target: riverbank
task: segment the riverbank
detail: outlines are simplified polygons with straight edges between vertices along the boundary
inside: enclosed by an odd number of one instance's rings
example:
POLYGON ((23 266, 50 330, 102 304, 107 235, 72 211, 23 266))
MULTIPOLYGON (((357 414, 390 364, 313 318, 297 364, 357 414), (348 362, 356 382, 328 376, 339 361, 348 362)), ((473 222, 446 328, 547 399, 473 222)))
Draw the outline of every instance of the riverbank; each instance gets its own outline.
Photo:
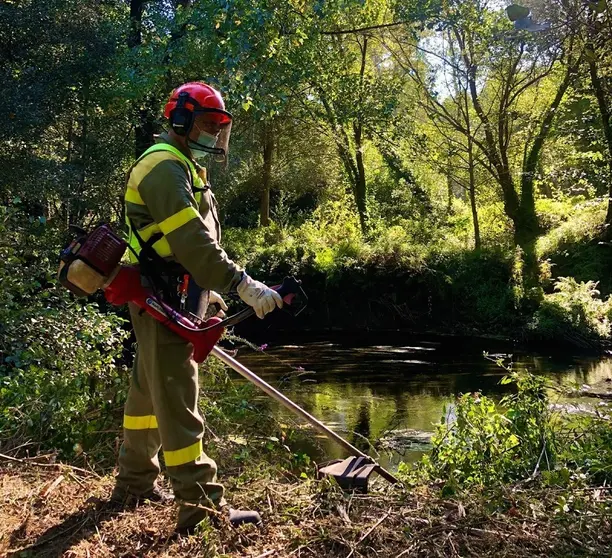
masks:
MULTIPOLYGON (((312 224, 290 227, 273 226, 256 230, 228 229, 223 245, 231 255, 258 278, 274 285, 290 274, 300 278, 309 297, 308 306, 297 320, 281 314, 271 317, 266 327, 291 331, 371 331, 402 330, 411 332, 481 336, 493 335, 531 343, 563 346, 598 352, 611 348, 612 287, 609 270, 612 265, 612 251, 602 239, 600 204, 563 217, 558 225, 539 238, 536 250, 539 263, 538 287, 527 292, 522 282, 521 257, 517 249, 503 243, 476 250, 440 239, 413 237, 410 232, 396 227, 380 230, 366 238, 358 234, 350 236, 342 226, 313 228, 312 224)), ((246 324, 245 333, 257 327, 246 324)))
POLYGON ((81 452, 69 463, 61 463, 54 451, 27 458, 28 441, 0 455, 1 498, 0 519, 0 554, 15 558, 65 556, 80 558, 112 556, 162 556, 214 558, 284 558, 295 557, 338 558, 421 556, 461 557, 605 556, 612 544, 612 492, 610 484, 611 453, 609 419, 599 416, 572 417, 550 412, 544 381, 533 376, 511 375, 518 391, 497 405, 485 395, 467 394, 455 400, 456 421, 440 425, 434 437, 432 450, 417 465, 399 464, 400 484, 392 485, 375 475, 366 494, 343 492, 332 479, 319 479, 310 455, 295 450, 303 437, 313 438, 310 431, 293 422, 279 421, 254 400, 251 387, 234 385, 220 366, 207 373, 200 407, 207 420, 204 442, 207 451, 217 462, 231 507, 259 510, 266 525, 261 529, 246 525, 235 531, 223 520, 217 529, 206 521, 194 536, 183 537, 173 534, 176 507, 145 502, 133 509, 118 509, 108 504, 120 431, 116 429, 114 451, 106 444, 105 460, 92 459, 93 453, 81 452))
POLYGON ((13 462, 0 458, 3 503, 0 513, 0 554, 15 557, 36 556, 40 558, 64 555, 73 558, 90 558, 107 556, 274 557, 312 557, 323 558, 425 556, 523 557, 544 556, 605 556, 612 544, 611 487, 587 487, 568 496, 567 489, 542 489, 537 482, 516 484, 486 491, 472 491, 459 498, 442 498, 436 485, 411 488, 395 488, 377 481, 368 495, 346 494, 329 482, 270 475, 270 469, 248 472, 234 463, 224 470, 232 506, 250 506, 260 510, 266 524, 262 530, 247 525, 236 530, 224 523, 219 530, 205 525, 199 534, 189 537, 177 537, 173 532, 175 508, 146 502, 133 510, 115 510, 108 503, 113 478, 47 462, 43 459, 13 462))
MULTIPOLYGON (((382 463, 397 467, 398 463, 418 461, 431 447, 429 441, 432 432, 461 394, 479 392, 497 401, 514 390, 514 386, 499 383, 508 372, 497 363, 498 358, 515 370, 527 370, 547 378, 551 385, 548 395, 551 404, 561 409, 573 404, 608 414, 609 410, 592 397, 586 400, 576 391, 586 385, 608 385, 612 379, 612 358, 582 353, 526 351, 524 346, 495 339, 446 336, 411 336, 403 332, 372 332, 358 336, 344 332, 325 335, 278 333, 267 331, 251 339, 256 342, 245 346, 240 338, 226 348, 236 352, 237 359, 363 451, 372 452, 382 463)), ((306 439, 300 449, 315 458, 343 458, 341 447, 325 439, 318 439, 323 451, 306 439)), ((255 392, 256 402, 280 419, 291 414, 266 395, 255 392)), ((247 383, 237 375, 232 374, 234 381, 247 383)))

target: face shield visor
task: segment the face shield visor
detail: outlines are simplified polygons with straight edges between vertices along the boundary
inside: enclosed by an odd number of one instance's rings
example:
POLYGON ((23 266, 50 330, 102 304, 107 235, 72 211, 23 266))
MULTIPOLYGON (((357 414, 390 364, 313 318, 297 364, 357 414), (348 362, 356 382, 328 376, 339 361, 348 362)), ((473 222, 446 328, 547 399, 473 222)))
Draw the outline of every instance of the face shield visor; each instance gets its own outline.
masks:
POLYGON ((187 144, 196 159, 201 158, 207 155, 212 155, 214 161, 227 164, 232 123, 231 114, 221 109, 206 108, 194 111, 195 119, 187 144))

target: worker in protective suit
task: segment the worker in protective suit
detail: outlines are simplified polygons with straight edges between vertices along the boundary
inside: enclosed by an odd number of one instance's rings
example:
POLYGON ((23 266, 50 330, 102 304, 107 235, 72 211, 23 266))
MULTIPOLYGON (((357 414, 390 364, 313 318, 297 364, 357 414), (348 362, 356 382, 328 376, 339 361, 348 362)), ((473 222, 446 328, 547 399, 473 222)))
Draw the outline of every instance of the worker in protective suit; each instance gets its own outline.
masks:
MULTIPOLYGON (((141 272, 145 285, 155 275, 152 286, 171 305, 203 317, 210 301, 227 308, 218 293, 236 292, 261 318, 283 303, 280 294, 255 280, 229 258, 220 246, 221 233, 215 198, 207 179, 206 170, 196 162, 208 155, 223 161, 227 156, 232 117, 226 110, 220 92, 202 82, 190 82, 173 91, 165 107, 165 117, 169 120, 170 130, 140 157, 129 171, 125 196, 126 219, 129 230, 129 242, 141 264, 141 272)), ((224 488, 217 480, 217 465, 203 451, 202 442, 204 426, 198 407, 198 366, 192 358, 192 346, 131 303, 130 313, 138 345, 133 376, 125 407, 124 422, 124 440, 119 457, 119 470, 112 498, 115 502, 138 498, 160 499, 160 493, 155 484, 160 468, 158 453, 162 449, 166 466, 179 507, 177 530, 189 531, 214 509, 225 513, 224 488)), ((232 523, 261 521, 257 512, 229 510, 232 523)))

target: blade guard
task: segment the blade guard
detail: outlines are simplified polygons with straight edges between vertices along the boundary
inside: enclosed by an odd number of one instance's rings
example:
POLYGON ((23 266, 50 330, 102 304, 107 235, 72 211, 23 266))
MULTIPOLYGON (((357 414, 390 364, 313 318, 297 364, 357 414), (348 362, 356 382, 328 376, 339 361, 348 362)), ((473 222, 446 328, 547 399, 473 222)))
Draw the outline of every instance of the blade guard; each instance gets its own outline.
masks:
POLYGON ((371 474, 377 470, 378 465, 374 463, 369 458, 358 456, 352 456, 342 460, 334 460, 325 464, 317 468, 319 478, 326 476, 330 476, 334 478, 341 488, 348 490, 353 490, 367 494, 368 486, 368 480, 371 474))
MULTIPOLYGON (((121 266, 113 281, 104 291, 105 297, 108 302, 118 306, 130 302, 135 304, 169 329, 193 345, 193 357, 196 362, 200 363, 204 361, 212 349, 221 337, 224 331, 224 327, 215 327, 202 331, 198 331, 198 326, 188 319, 154 296, 152 292, 142 286, 140 272, 135 266, 121 266)), ((213 326, 222 321, 215 316, 205 322, 204 327, 213 326)))

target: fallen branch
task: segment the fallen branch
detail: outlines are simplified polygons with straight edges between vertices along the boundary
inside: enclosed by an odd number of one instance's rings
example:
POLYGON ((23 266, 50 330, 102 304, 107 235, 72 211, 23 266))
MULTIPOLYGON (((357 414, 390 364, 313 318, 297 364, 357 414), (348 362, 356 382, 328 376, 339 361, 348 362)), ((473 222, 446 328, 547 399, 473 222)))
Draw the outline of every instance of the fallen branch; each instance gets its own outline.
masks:
POLYGON ((308 547, 310 543, 302 545, 301 545, 292 551, 288 556, 290 556, 301 551, 303 549, 308 548, 308 547))
POLYGON ((77 467, 73 466, 63 463, 40 463, 31 459, 24 459, 8 456, 4 454, 0 454, 0 458, 8 461, 17 462, 22 464, 31 465, 42 467, 52 468, 63 467, 89 475, 93 476, 99 479, 102 477, 93 471, 87 470, 77 467))
POLYGON ((396 558, 400 558, 400 557, 408 554, 418 545, 414 544, 410 546, 410 547, 398 554, 396 558))
POLYGON ((45 489, 43 493, 41 494, 42 498, 46 498, 52 491, 56 489, 63 480, 65 478, 64 475, 59 475, 53 482, 49 487, 45 489))

